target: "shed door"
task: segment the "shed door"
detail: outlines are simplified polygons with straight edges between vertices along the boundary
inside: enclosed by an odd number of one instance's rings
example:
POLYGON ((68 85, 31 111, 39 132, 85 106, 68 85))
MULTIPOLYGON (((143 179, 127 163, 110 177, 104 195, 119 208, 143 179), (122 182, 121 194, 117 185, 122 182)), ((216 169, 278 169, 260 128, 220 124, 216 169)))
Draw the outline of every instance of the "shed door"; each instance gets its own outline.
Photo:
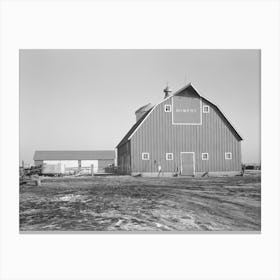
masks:
POLYGON ((188 152, 181 152, 181 175, 189 176, 193 176, 194 174, 194 153, 188 152))

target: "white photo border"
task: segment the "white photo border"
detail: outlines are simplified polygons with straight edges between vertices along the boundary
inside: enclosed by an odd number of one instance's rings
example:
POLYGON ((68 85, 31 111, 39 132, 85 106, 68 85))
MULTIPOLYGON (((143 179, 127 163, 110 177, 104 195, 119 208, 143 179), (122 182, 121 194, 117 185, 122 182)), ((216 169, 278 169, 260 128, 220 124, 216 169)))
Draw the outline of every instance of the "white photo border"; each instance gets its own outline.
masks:
POLYGON ((279 129, 279 76, 279 1, 234 1, 125 1, 9 1, 0 1, 1 9, 1 58, 1 103, 1 146, 0 231, 0 279, 82 279, 279 279, 280 249, 280 240, 279 129), (262 73, 261 78, 262 100, 262 228, 261 234, 86 234, 19 234, 19 191, 18 187, 19 145, 19 85, 19 49, 35 49, 106 49, 118 48, 207 49, 261 49, 262 57, 262 73))

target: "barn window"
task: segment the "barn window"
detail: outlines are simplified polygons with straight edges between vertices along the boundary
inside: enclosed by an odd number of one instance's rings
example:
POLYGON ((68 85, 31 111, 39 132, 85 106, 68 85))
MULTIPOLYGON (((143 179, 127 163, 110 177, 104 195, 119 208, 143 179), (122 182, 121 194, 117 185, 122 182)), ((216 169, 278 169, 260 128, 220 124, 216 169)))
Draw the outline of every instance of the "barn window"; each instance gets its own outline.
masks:
POLYGON ((172 108, 171 105, 166 104, 164 107, 165 112, 171 112, 172 111, 171 108, 172 108))
POLYGON ((149 160, 149 153, 145 153, 147 152, 143 153, 142 154, 142 160, 149 160))
POLYGON ((225 159, 227 160, 231 160, 232 158, 232 153, 230 152, 226 152, 225 155, 225 159))
POLYGON ((173 160, 173 153, 166 153, 166 160, 173 160))
POLYGON ((203 107, 203 113, 209 113, 209 106, 205 105, 203 107))
POLYGON ((209 154, 207 153, 202 153, 202 160, 208 160, 209 158, 209 154))

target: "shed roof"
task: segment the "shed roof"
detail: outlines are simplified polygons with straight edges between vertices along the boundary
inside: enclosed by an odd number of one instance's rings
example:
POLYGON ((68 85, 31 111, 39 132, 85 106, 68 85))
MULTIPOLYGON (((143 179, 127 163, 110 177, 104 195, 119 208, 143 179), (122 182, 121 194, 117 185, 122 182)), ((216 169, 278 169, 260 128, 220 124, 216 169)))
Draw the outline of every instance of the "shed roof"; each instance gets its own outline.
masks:
POLYGON ((219 108, 218 106, 213 103, 207 98, 206 97, 199 94, 192 85, 191 83, 190 83, 180 89, 173 94, 166 98, 156 105, 154 106, 141 117, 132 127, 118 145, 117 148, 119 147, 129 140, 137 129, 144 121, 148 116, 151 111, 163 102, 172 97, 179 94, 186 89, 189 88, 197 94, 197 96, 198 96, 212 105, 213 105, 224 120, 229 126, 232 130, 233 132, 239 140, 239 141, 243 140, 243 139, 225 115, 219 108))
POLYGON ((115 151, 113 150, 109 150, 89 151, 78 151, 80 150, 72 151, 64 151, 58 150, 60 151, 54 151, 46 150, 44 151, 35 151, 33 159, 36 160, 95 160, 110 159, 114 159, 115 157, 115 151))

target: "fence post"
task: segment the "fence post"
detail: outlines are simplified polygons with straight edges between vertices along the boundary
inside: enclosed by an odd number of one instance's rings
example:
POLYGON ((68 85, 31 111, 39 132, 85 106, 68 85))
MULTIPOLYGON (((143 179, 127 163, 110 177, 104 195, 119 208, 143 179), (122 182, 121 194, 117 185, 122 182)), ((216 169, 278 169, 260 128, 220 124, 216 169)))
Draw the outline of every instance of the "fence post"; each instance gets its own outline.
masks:
POLYGON ((95 165, 91 164, 91 176, 94 176, 94 166, 95 165))
POLYGON ((36 185, 38 186, 41 186, 41 179, 39 175, 36 181, 36 185))
POLYGON ((35 186, 41 186, 41 179, 39 175, 31 175, 31 182, 32 180, 35 184, 35 186))

